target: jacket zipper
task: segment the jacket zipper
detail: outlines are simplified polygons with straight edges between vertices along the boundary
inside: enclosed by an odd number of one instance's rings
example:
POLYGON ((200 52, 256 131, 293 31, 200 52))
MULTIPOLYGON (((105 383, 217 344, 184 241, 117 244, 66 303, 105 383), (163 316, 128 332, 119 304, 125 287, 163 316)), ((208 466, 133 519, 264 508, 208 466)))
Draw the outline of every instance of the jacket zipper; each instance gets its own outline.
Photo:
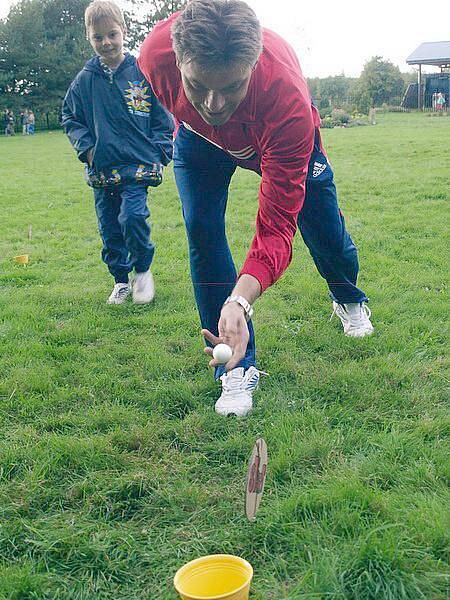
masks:
POLYGON ((220 143, 221 148, 224 150, 226 150, 226 148, 221 136, 219 132, 219 126, 213 126, 213 129, 216 136, 220 143))

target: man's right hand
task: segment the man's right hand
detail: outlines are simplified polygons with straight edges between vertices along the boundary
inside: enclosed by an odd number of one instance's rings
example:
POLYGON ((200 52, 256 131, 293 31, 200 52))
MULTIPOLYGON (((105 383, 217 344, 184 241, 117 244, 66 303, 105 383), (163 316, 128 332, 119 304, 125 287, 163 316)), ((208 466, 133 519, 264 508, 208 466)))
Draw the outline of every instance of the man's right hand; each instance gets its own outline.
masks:
MULTIPOLYGON (((228 362, 224 365, 227 371, 232 370, 245 356, 249 339, 249 332, 243 309, 239 304, 232 302, 223 306, 218 324, 218 337, 206 329, 202 329, 202 335, 214 346, 220 343, 224 343, 230 346, 233 352, 232 356, 228 362)), ((212 357, 213 352, 213 348, 207 347, 203 351, 211 357, 211 359, 208 366, 217 367, 220 363, 212 357)))

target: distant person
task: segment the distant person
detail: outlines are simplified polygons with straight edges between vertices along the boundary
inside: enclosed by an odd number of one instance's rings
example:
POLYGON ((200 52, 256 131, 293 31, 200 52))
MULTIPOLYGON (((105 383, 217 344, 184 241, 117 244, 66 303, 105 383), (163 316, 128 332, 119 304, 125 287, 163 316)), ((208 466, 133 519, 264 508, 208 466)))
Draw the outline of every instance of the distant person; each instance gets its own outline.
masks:
POLYGON ((35 131, 35 116, 32 110, 28 110, 27 123, 27 134, 30 135, 34 135, 35 131))
POLYGON ((369 110, 368 118, 371 125, 376 125, 376 109, 373 107, 372 106, 369 110))
POLYGON ((11 110, 6 109, 4 118, 5 128, 5 135, 8 136, 13 136, 15 135, 15 131, 14 116, 13 111, 11 110))
POLYGON ((443 111, 445 108, 446 101, 445 96, 442 92, 440 92, 437 94, 436 103, 436 109, 440 111, 443 111))
POLYGON ((4 135, 7 136, 9 135, 9 110, 7 109, 5 109, 3 113, 3 127, 4 135))
POLYGON ((10 110, 9 120, 10 126, 10 135, 14 136, 15 134, 15 121, 14 114, 12 110, 10 110))
POLYGON ((373 332, 366 294, 357 287, 358 263, 356 247, 347 231, 338 205, 332 170, 322 147, 319 129, 320 117, 311 99, 295 53, 285 40, 270 30, 262 29, 253 10, 241 0, 192 0, 184 9, 155 26, 144 42, 138 63, 161 101, 180 123, 174 150, 174 170, 187 231, 192 279, 204 335, 210 347, 224 341, 233 348, 233 356, 224 367, 212 359, 210 365, 216 368, 215 375, 222 381, 222 393, 216 404, 217 413, 244 416, 252 409, 252 395, 258 384, 259 372, 256 367, 255 340, 251 319, 255 300, 281 276, 291 262, 293 238, 298 228, 331 292, 333 311, 340 317, 346 336, 363 337, 373 332), (238 165, 262 176, 255 235, 241 271, 237 274, 225 233, 225 217, 230 181, 238 165))
POLYGON ((435 110, 436 110, 436 106, 437 94, 435 91, 432 95, 432 109, 435 110))
POLYGON ((138 67, 135 57, 123 50, 126 29, 122 13, 114 2, 97 0, 88 5, 85 14, 86 35, 97 56, 89 60, 70 86, 63 103, 62 124, 79 158, 85 165, 88 184, 93 187, 99 230, 103 243, 102 257, 115 281, 113 289, 107 301, 110 304, 122 304, 132 292, 134 303, 143 304, 151 302, 154 296, 154 282, 150 268, 154 253, 154 244, 150 241, 149 212, 147 204, 147 189, 161 184, 163 166, 168 164, 172 157, 173 119, 160 104, 138 67), (130 285, 129 274, 134 268, 136 276, 130 285))
POLYGON ((22 126, 22 135, 27 135, 28 115, 28 110, 26 109, 20 113, 20 122, 22 126))

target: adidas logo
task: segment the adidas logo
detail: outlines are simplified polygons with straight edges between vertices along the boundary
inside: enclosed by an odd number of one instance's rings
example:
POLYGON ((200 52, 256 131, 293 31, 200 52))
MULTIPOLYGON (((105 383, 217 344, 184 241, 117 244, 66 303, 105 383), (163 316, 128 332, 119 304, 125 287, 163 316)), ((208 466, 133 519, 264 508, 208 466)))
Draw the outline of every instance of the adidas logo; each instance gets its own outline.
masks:
POLYGON ((312 173, 313 178, 315 178, 319 176, 326 168, 327 164, 325 163, 315 162, 313 166, 313 175, 312 173))

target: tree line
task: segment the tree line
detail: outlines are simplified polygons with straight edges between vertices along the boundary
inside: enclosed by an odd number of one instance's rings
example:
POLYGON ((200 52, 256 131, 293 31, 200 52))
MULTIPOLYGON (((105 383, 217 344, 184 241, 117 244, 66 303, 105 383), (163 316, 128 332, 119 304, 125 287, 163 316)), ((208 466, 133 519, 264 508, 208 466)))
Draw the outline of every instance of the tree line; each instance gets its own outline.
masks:
MULTIPOLYGON (((58 125, 61 102, 70 83, 86 60, 92 55, 92 50, 86 38, 84 26, 84 11, 91 0, 22 0, 13 5, 7 17, 0 21, 0 110, 9 109, 17 113, 25 109, 33 109, 40 120, 40 126, 58 125)), ((325 78, 312 78, 308 80, 312 95, 323 116, 336 107, 343 107, 367 113, 370 107, 396 102, 414 76, 402 74, 392 63, 377 56, 367 62, 359 78, 348 78, 343 75, 325 78)), ((136 49, 156 22, 163 19, 186 4, 187 0, 129 0, 124 13, 128 31, 127 37, 129 50, 136 49)))
POLYGON ((416 76, 415 72, 403 73, 390 60, 385 60, 380 56, 375 56, 366 62, 359 78, 351 78, 341 75, 322 78, 309 78, 308 82, 311 94, 323 117, 329 115, 336 108, 344 108, 350 111, 357 111, 363 114, 368 114, 370 108, 382 107, 384 104, 398 106, 408 85, 416 81, 416 76))
MULTIPOLYGON (((40 121, 40 125, 49 127, 58 125, 62 100, 68 87, 86 60, 92 56, 93 52, 87 39, 84 24, 84 12, 91 0, 22 0, 13 5, 7 17, 0 21, 0 110, 10 109, 16 114, 25 109, 32 109, 40 121)), ((132 50, 138 47, 154 24, 185 5, 187 0, 128 0, 128 8, 124 13, 127 29, 128 48, 132 50)))

